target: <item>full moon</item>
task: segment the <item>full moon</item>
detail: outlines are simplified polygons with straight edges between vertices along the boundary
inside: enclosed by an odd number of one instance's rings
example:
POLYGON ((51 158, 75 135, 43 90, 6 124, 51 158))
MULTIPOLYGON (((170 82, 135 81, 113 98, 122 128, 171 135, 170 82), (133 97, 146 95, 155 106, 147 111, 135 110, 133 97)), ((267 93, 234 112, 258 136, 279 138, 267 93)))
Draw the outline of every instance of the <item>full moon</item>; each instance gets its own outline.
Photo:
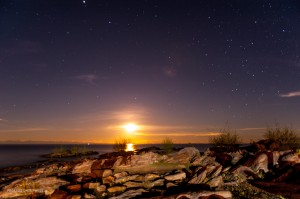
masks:
POLYGON ((127 124, 123 126, 126 131, 130 133, 135 132, 138 128, 138 126, 136 124, 130 123, 128 124, 127 124))

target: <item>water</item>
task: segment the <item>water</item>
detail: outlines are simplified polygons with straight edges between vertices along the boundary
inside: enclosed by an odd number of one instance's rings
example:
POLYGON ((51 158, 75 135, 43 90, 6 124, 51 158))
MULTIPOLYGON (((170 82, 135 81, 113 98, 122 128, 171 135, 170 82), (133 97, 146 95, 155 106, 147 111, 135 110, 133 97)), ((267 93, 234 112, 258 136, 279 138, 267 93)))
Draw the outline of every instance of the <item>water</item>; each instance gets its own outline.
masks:
MULTIPOLYGON (((33 144, 35 145, 28 144, 24 145, 16 144, 11 145, 0 145, 0 169, 3 168, 13 166, 19 166, 33 164, 31 163, 47 160, 40 156, 46 154, 53 152, 55 148, 58 148, 62 146, 65 148, 71 148, 75 146, 81 147, 82 146, 86 147, 87 150, 91 150, 99 152, 99 154, 105 154, 103 153, 113 152, 113 145, 96 144, 86 145, 48 145, 42 144, 44 145, 33 144)), ((210 145, 208 144, 192 144, 194 145, 186 144, 177 144, 173 146, 178 148, 182 147, 193 146, 197 148, 201 152, 205 151, 210 145)), ((139 149, 147 147, 154 146, 160 147, 162 145, 156 144, 149 144, 147 145, 136 145, 136 148, 139 149)))

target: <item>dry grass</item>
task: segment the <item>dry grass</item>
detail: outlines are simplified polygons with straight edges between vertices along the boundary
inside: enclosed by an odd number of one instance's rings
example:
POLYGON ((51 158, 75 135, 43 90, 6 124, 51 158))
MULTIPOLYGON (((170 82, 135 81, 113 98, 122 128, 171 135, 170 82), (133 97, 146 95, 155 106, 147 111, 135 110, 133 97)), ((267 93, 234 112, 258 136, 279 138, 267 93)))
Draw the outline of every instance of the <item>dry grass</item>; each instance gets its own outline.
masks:
POLYGON ((277 124, 273 127, 268 127, 264 135, 264 138, 268 139, 275 142, 279 142, 282 146, 283 145, 294 147, 298 147, 296 146, 299 145, 300 141, 300 139, 298 135, 296 134, 295 130, 290 127, 281 127, 277 124))
POLYGON ((162 141, 162 149, 167 153, 169 153, 173 151, 174 144, 172 140, 173 139, 171 139, 167 137, 162 141))
POLYGON ((211 137, 210 140, 209 140, 212 145, 220 147, 227 147, 239 144, 241 141, 241 140, 237 134, 236 135, 236 130, 233 130, 228 127, 226 127, 220 130, 220 134, 217 136, 211 137))
POLYGON ((130 142, 129 140, 124 138, 125 139, 115 140, 115 144, 113 146, 113 150, 117 152, 124 151, 125 151, 126 148, 128 143, 130 143, 130 142))

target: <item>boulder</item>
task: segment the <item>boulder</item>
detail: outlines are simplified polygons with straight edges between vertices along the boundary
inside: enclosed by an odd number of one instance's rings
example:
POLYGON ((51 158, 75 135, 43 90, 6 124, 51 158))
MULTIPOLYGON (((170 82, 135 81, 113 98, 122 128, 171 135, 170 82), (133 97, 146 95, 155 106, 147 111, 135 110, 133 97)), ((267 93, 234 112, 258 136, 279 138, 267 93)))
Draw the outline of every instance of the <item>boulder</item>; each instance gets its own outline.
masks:
POLYGON ((107 193, 106 195, 106 186, 105 185, 101 185, 99 186, 94 190, 94 194, 95 194, 97 198, 102 198, 106 197, 107 193))
POLYGON ((264 172, 268 172, 268 158, 267 154, 263 153, 259 153, 255 155, 256 156, 248 160, 245 164, 245 166, 247 166, 253 168, 254 171, 258 172, 259 170, 263 170, 264 172))
POLYGON ((221 172, 223 167, 221 166, 223 165, 218 165, 220 166, 216 166, 216 167, 210 174, 210 178, 213 178, 218 176, 221 172))
POLYGON ((55 192, 48 198, 51 199, 65 199, 67 196, 68 195, 67 192, 60 190, 55 190, 55 192))
POLYGON ((218 176, 214 178, 213 178, 210 180, 209 180, 207 184, 211 187, 214 188, 215 187, 219 187, 223 184, 223 180, 222 176, 218 176))
POLYGON ((109 176, 105 178, 102 178, 103 184, 111 186, 115 183, 115 177, 113 176, 109 176))
POLYGON ((85 192, 84 197, 86 199, 96 199, 97 197, 95 195, 86 193, 85 192))
POLYGON ((156 179, 160 178, 160 175, 154 174, 146 174, 144 180, 147 181, 152 181, 156 179))
POLYGON ((223 199, 223 198, 227 199, 231 199, 232 197, 232 195, 230 191, 203 191, 199 192, 190 192, 178 195, 176 198, 177 199, 223 199))
POLYGON ((280 152, 278 151, 274 151, 273 154, 273 166, 277 165, 278 163, 278 161, 280 157, 280 152))
POLYGON ((53 193, 55 189, 57 189, 61 186, 70 184, 69 183, 69 182, 60 179, 56 177, 48 177, 44 178, 37 178, 39 179, 29 178, 19 179, 4 187, 0 193, 0 198, 13 198, 17 197, 20 198, 25 196, 29 194, 32 194, 38 197, 39 196, 49 195, 53 193))
POLYGON ((228 154, 223 152, 224 153, 218 153, 214 156, 216 156, 216 161, 222 165, 227 166, 231 165, 232 159, 233 159, 231 155, 228 154))
POLYGON ((79 184, 75 184, 77 185, 70 185, 65 188, 72 193, 77 192, 81 190, 81 185, 79 184))
POLYGON ((157 186, 163 186, 164 185, 164 181, 166 180, 162 179, 159 179, 157 180, 152 182, 148 181, 145 182, 144 185, 145 188, 150 189, 157 186))
POLYGON ((65 199, 81 199, 81 195, 70 195, 65 199))
POLYGON ((167 189, 171 188, 169 187, 174 187, 179 186, 171 182, 168 182, 166 185, 167 189))
POLYGON ((144 184, 140 182, 132 182, 130 181, 123 184, 128 188, 139 188, 144 187, 144 184))
POLYGON ((113 174, 112 170, 110 169, 105 169, 103 172, 102 176, 105 177, 107 177, 113 174))
POLYGON ((141 166, 150 165, 158 162, 158 157, 159 159, 160 155, 152 152, 148 152, 150 153, 146 153, 141 155, 135 155, 131 156, 131 158, 128 165, 130 165, 132 167, 137 166, 141 166))
POLYGON ((203 183, 207 175, 207 171, 206 170, 202 170, 203 171, 198 174, 197 176, 197 174, 187 183, 191 184, 198 184, 203 183))
POLYGON ((100 183, 98 182, 94 183, 90 182, 91 183, 85 183, 83 186, 83 188, 88 189, 95 189, 100 186, 100 183))
POLYGON ((182 173, 178 173, 173 175, 169 175, 164 177, 167 181, 180 181, 180 182, 184 180, 185 178, 186 180, 186 173, 184 172, 180 172, 182 173))
POLYGON ((114 175, 116 179, 123 177, 128 176, 128 173, 124 171, 125 172, 115 173, 114 175))
POLYGON ((116 194, 119 194, 125 191, 126 190, 126 186, 115 186, 107 188, 107 190, 109 194, 114 194, 112 195, 116 194))
POLYGON ((133 190, 129 190, 117 196, 111 197, 109 198, 112 199, 125 199, 134 198, 138 198, 138 196, 140 196, 144 193, 149 191, 143 190, 145 189, 139 188, 141 189, 133 190))
POLYGON ((165 162, 170 163, 175 163, 184 165, 189 164, 196 160, 200 155, 199 150, 194 147, 187 147, 175 153, 170 154, 168 155, 168 159, 165 160, 165 162))
POLYGON ((236 168, 232 173, 233 174, 238 178, 232 179, 235 180, 238 182, 242 182, 247 180, 248 179, 256 179, 260 177, 250 168, 246 166, 240 166, 236 168))
POLYGON ((239 151, 229 153, 229 156, 230 154, 232 158, 231 163, 233 165, 237 164, 241 159, 242 159, 243 155, 241 150, 237 150, 239 151))
POLYGON ((288 153, 284 155, 280 158, 281 160, 281 161, 285 162, 289 162, 296 163, 294 164, 300 163, 300 159, 298 154, 291 152, 289 153, 288 153))
POLYGON ((129 175, 131 176, 127 176, 121 177, 116 179, 115 182, 117 184, 121 184, 131 180, 135 180, 139 175, 129 175))
POLYGON ((72 174, 76 174, 81 176, 85 176, 91 173, 91 168, 93 164, 96 161, 94 160, 85 159, 84 161, 76 165, 75 166, 73 169, 72 174))

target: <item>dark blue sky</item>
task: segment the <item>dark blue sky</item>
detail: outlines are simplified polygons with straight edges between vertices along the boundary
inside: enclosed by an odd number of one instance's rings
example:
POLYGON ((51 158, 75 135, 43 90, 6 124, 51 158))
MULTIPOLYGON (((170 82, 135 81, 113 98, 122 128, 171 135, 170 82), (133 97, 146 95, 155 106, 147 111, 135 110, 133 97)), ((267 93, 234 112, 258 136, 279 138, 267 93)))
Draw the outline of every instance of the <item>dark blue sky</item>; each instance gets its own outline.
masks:
POLYGON ((213 0, 185 1, 159 1, 141 0, 131 1, 53 0, 49 1, 31 0, 1 0, 0 8, 0 141, 93 142, 108 143, 122 137, 129 137, 138 143, 160 142, 164 137, 170 137, 176 142, 205 142, 228 122, 231 127, 236 130, 245 142, 260 139, 266 127, 278 122, 282 125, 292 126, 299 134, 300 124, 300 4, 297 0, 275 1, 258 0, 254 1, 213 0), (129 135, 120 127, 128 123, 139 124, 139 130, 129 135))

